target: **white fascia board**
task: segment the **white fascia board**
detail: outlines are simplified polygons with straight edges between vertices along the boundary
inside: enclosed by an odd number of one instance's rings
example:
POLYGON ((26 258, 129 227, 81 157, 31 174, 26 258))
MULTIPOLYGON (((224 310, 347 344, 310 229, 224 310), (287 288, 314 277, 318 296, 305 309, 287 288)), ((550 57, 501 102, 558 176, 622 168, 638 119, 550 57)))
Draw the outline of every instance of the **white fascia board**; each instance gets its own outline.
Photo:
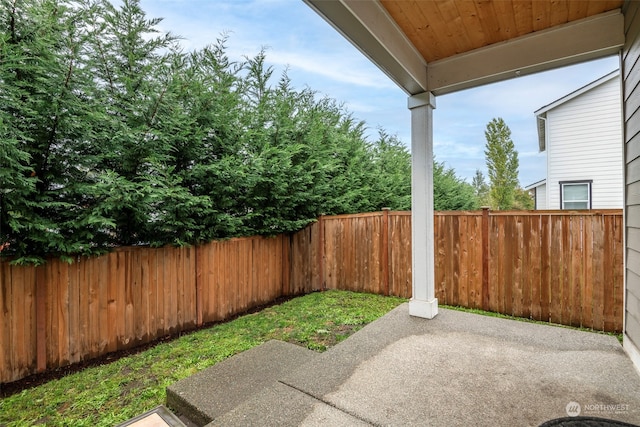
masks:
POLYGON ((481 85, 586 61, 618 53, 625 42, 624 27, 624 17, 618 9, 545 30, 540 31, 430 63, 427 70, 429 90, 438 95, 449 93, 481 85))
POLYGON ((419 94, 427 91, 427 65, 422 57, 378 1, 340 0, 303 0, 375 64, 409 95, 419 94))
POLYGON ((543 185, 546 185, 546 178, 528 185, 523 188, 525 190, 530 190, 539 187, 543 185))

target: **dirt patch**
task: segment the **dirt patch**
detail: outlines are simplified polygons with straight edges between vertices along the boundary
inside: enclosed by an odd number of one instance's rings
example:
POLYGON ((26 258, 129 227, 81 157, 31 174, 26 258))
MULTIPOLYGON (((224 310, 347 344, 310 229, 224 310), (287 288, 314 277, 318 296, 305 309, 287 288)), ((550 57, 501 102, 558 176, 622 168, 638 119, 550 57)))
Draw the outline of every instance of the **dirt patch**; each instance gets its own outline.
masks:
POLYGON ((311 341, 315 343, 318 347, 322 347, 327 348, 334 346, 348 337, 354 333, 362 327, 358 325, 341 325, 336 328, 320 331, 314 335, 311 341))

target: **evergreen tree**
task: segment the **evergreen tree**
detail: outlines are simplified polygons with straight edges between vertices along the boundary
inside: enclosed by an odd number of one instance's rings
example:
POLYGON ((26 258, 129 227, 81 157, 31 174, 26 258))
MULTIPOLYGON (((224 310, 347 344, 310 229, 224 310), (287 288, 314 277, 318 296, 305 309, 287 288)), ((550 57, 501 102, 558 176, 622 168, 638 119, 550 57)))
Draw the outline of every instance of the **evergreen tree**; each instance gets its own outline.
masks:
POLYGON ((91 100, 84 97, 87 86, 93 83, 83 64, 86 25, 79 25, 86 17, 86 9, 54 0, 18 0, 4 5, 0 12, 0 21, 3 25, 0 32, 0 76, 2 99, 1 111, 3 153, 14 154, 3 161, 19 176, 27 174, 31 179, 15 181, 16 187, 10 186, 4 191, 1 224, 2 236, 10 246, 10 253, 22 255, 22 261, 37 261, 46 254, 91 253, 98 231, 109 226, 110 221, 92 209, 92 193, 87 187, 92 179, 90 171, 93 154, 86 143, 91 137, 91 128, 87 126, 87 118, 92 115, 91 100))
POLYGON ((444 162, 438 162, 434 160, 434 170, 433 174, 434 192, 434 210, 446 211, 453 210, 473 210, 478 208, 478 203, 474 194, 474 190, 473 186, 462 179, 457 177, 453 168, 446 168, 444 162))
POLYGON ((379 210, 384 207, 388 207, 394 210, 411 210, 411 156, 407 148, 397 137, 389 135, 380 129, 378 138, 372 146, 372 152, 374 168, 374 173, 371 196, 374 210, 379 210))
POLYGON ((518 169, 519 165, 518 154, 511 139, 511 132, 502 118, 494 118, 488 124, 485 133, 486 140, 485 153, 490 183, 490 195, 494 209, 504 210, 512 208, 514 203, 515 191, 518 185, 518 169))
POLYGON ((386 206, 402 210, 410 207, 410 158, 405 146, 384 132, 371 144, 364 135, 365 126, 334 100, 319 97, 311 89, 294 90, 285 71, 273 85, 273 68, 266 66, 266 52, 233 63, 226 54, 226 35, 198 52, 181 52, 177 37, 157 30, 160 19, 148 19, 137 0, 124 0, 118 7, 106 0, 0 0, 0 257, 12 257, 15 262, 42 262, 47 255, 72 259, 77 256, 100 253, 119 245, 184 245, 232 236, 294 232, 323 214, 340 214, 376 210, 386 206))

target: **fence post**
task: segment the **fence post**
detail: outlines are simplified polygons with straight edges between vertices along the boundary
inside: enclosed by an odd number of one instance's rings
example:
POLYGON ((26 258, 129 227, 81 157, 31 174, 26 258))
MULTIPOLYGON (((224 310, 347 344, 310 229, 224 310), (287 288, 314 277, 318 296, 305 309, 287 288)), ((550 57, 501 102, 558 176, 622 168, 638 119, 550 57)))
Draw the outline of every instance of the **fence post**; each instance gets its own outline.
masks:
POLYGON ((381 247, 382 255, 381 259, 382 269, 381 273, 383 282, 384 294, 388 296, 390 293, 389 285, 390 287, 389 272, 389 214, 390 208, 384 207, 382 210, 382 242, 381 247))
POLYGON ((202 284, 203 279, 201 259, 202 259, 202 243, 195 246, 195 269, 196 273, 195 282, 196 313, 196 322, 197 326, 201 326, 203 323, 203 310, 202 306, 203 302, 203 282, 202 284))
POLYGON ((482 309, 488 311, 489 309, 489 258, 490 254, 489 239, 489 207, 483 206, 482 209, 482 278, 482 309))
POLYGON ((49 264, 44 264, 46 265, 36 267, 36 360, 37 364, 36 366, 37 372, 44 372, 47 367, 46 338, 46 327, 47 313, 46 309, 47 291, 46 269, 49 264))
POLYGON ((281 256, 281 265, 282 285, 281 289, 280 296, 288 296, 292 294, 291 289, 291 281, 290 277, 291 271, 291 249, 292 234, 287 234, 285 235, 280 235, 281 244, 282 248, 280 256, 281 256))
POLYGON ((319 286, 322 291, 326 290, 326 287, 324 279, 324 242, 325 236, 324 217, 321 215, 318 219, 317 223, 318 225, 319 240, 318 247, 318 257, 319 279, 319 286))

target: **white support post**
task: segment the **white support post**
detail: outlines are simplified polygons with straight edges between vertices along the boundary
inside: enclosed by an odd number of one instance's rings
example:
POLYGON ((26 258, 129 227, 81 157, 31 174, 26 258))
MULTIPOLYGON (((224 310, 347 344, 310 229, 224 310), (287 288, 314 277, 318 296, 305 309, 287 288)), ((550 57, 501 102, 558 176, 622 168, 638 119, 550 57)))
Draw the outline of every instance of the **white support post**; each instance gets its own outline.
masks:
POLYGON ((433 110, 435 106, 435 96, 430 92, 425 92, 420 94, 412 96, 408 99, 408 107, 411 112, 411 144, 412 166, 412 297, 409 303, 409 314, 413 316, 431 319, 438 314, 438 302, 435 296, 434 261, 434 221, 433 188, 433 110))

